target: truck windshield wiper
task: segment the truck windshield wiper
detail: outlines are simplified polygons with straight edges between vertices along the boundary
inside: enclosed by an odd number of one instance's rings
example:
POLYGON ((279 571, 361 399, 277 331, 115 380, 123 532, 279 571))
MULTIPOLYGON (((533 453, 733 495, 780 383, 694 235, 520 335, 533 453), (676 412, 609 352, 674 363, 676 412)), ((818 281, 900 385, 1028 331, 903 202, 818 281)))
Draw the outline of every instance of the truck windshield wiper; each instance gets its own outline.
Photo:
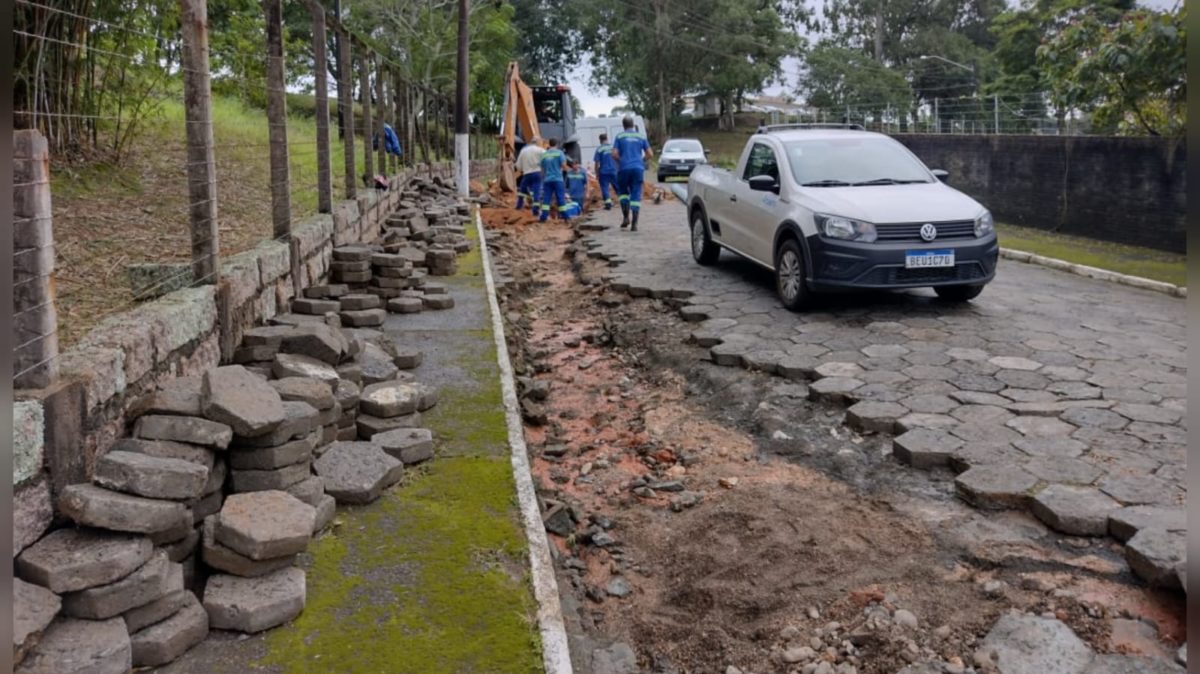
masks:
POLYGON ((827 187, 850 186, 851 184, 844 181, 827 179, 818 181, 802 183, 802 186, 809 187, 827 187))
POLYGON ((880 178, 871 180, 852 183, 855 186, 880 185, 906 184, 921 183, 927 182, 922 180, 892 179, 894 178, 880 178))

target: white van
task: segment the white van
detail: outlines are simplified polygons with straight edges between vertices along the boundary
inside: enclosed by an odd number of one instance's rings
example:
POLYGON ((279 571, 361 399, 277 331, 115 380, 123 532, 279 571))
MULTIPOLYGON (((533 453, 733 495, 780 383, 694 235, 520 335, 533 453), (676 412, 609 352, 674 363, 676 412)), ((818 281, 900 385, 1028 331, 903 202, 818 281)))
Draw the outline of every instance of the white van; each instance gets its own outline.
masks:
MULTIPOLYGON (((580 150, 581 163, 590 172, 595 151, 600 145, 599 136, 603 133, 608 135, 608 141, 611 145, 617 134, 623 132, 622 121, 623 115, 602 117, 586 117, 575 120, 575 128, 580 150)), ((635 131, 646 133, 646 126, 643 118, 639 115, 634 115, 635 131)))

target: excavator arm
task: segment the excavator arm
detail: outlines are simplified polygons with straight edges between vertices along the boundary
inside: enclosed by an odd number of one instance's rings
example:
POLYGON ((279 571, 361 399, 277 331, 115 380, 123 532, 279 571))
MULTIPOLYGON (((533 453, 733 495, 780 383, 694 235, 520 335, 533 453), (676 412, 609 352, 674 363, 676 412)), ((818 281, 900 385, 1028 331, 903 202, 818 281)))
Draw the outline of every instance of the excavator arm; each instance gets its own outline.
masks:
POLYGON ((517 62, 513 61, 509 64, 505 77, 500 142, 500 186, 504 192, 516 192, 515 172, 516 142, 518 134, 524 143, 528 143, 541 136, 535 110, 532 89, 521 80, 517 62))

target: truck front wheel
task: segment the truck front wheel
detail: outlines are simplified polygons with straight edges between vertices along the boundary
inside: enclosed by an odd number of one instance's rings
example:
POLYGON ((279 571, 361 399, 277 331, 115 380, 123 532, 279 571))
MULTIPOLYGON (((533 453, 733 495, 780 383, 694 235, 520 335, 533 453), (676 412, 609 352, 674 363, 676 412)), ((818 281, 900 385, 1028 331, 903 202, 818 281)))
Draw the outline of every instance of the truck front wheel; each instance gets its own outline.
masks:
POLYGON ((697 263, 706 266, 716 265, 720 255, 720 246, 712 241, 704 221, 704 216, 700 208, 694 208, 691 220, 691 240, 693 256, 697 263))
POLYGON ((785 308, 792 311, 799 311, 807 307, 811 300, 811 293, 806 285, 803 253, 799 245, 794 239, 788 238, 782 242, 777 251, 775 263, 775 275, 778 295, 785 308))

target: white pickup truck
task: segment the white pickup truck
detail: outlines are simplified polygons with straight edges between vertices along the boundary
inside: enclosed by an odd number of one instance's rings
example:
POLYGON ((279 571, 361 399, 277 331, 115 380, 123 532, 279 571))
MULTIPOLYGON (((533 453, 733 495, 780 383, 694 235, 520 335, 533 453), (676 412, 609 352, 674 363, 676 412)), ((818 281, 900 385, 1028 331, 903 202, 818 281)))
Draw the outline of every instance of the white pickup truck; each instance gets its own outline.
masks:
POLYGON ((999 249, 990 212, 971 198, 943 183, 946 171, 931 171, 901 143, 885 135, 841 125, 772 125, 749 139, 733 172, 703 164, 690 174, 686 196, 693 256, 700 265, 716 264, 722 247, 774 271, 779 299, 790 310, 801 310, 811 303, 814 293, 837 290, 930 287, 943 299, 962 302, 975 298, 994 276, 999 249))

